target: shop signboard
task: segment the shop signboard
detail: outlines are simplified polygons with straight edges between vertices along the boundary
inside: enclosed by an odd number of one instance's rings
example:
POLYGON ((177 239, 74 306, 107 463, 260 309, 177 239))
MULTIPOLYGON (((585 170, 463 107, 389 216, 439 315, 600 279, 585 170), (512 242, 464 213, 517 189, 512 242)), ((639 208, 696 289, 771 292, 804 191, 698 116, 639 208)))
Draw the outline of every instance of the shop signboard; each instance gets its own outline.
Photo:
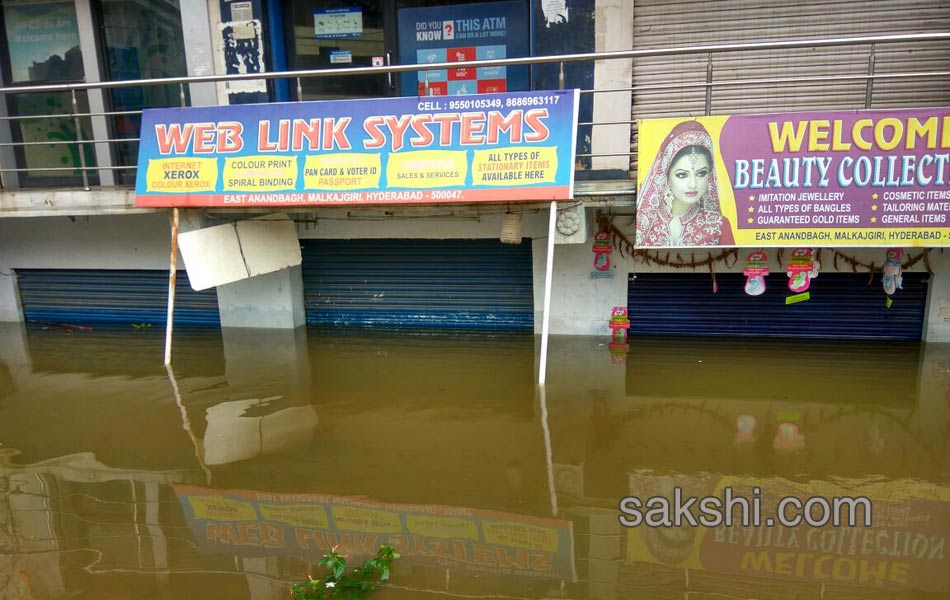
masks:
POLYGON ((286 207, 539 201, 571 199, 573 188, 578 90, 477 95, 448 98, 399 98, 144 110, 136 184, 136 207, 286 207))
POLYGON ((735 246, 741 247, 838 246, 890 247, 895 246, 950 246, 950 108, 921 109, 818 112, 644 120, 639 123, 637 215, 637 247, 656 248, 735 246))

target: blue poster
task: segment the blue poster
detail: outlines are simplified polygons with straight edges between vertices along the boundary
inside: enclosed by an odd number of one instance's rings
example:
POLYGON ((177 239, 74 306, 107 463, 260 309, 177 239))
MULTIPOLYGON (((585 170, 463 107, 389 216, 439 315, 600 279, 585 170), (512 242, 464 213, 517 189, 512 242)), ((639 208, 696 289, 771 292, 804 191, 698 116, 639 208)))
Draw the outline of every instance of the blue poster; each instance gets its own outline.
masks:
MULTIPOLYGON (((528 8, 525 2, 512 1, 400 9, 397 16, 400 59, 401 64, 429 64, 525 57, 530 56, 528 8)), ((427 72, 429 95, 437 96, 522 91, 530 89, 528 66, 449 69, 435 69, 427 72)), ((402 73, 402 95, 425 95, 426 74, 419 72, 402 73)))

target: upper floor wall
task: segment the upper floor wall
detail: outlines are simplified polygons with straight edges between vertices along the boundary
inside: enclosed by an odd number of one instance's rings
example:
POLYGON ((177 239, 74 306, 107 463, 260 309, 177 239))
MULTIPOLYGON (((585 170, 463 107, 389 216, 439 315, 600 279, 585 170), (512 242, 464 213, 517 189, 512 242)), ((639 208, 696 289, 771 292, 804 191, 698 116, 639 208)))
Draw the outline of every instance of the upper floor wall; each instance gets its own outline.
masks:
POLYGON ((141 109, 151 107, 326 99, 479 91, 479 86, 577 87, 583 91, 578 131, 577 179, 609 180, 610 197, 630 200, 636 175, 637 118, 844 109, 936 106, 950 104, 950 39, 872 42, 864 37, 948 32, 950 5, 933 0, 913 3, 829 1, 819 3, 777 2, 764 7, 740 0, 698 3, 671 3, 665 0, 581 0, 560 4, 531 0, 431 4, 417 0, 377 0, 343 10, 331 2, 278 0, 183 2, 176 0, 64 0, 57 2, 20 0, 1 4, 0 74, 7 91, 0 106, 0 176, 5 190, 119 188, 103 200, 59 192, 52 203, 35 194, 0 194, 0 216, 39 214, 38 210, 131 210, 133 200, 125 187, 134 182, 141 109), (507 59, 526 54, 540 56, 574 54, 573 60, 471 70, 472 82, 458 80, 449 69, 385 73, 385 66, 445 60, 507 59), (464 15, 484 15, 493 25, 503 24, 497 43, 448 41, 434 24, 455 22, 464 15), (335 77, 331 71, 378 64, 383 70, 335 77), (255 76, 263 78, 221 81, 208 76, 255 76), (628 55, 575 55, 634 49, 628 55), (834 37, 858 41, 818 44, 834 37), (292 77, 273 77, 273 73, 295 70, 292 77))

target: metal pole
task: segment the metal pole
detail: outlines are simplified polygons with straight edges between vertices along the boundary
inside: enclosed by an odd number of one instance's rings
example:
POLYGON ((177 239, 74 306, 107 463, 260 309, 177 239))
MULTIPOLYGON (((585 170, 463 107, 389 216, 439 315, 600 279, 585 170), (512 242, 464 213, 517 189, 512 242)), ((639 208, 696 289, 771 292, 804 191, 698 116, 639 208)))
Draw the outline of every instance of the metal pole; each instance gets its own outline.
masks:
POLYGON ((178 236, 179 224, 179 210, 177 207, 172 209, 171 220, 171 244, 169 274, 168 302, 167 313, 164 365, 167 367, 171 364, 172 340, 175 294, 177 275, 178 236))
POLYGON ((711 52, 707 56, 706 90, 705 91, 705 116, 711 116, 712 89, 711 85, 713 78, 713 62, 711 52))
POLYGON ((90 189, 86 167, 81 121, 78 115, 79 111, 76 91, 74 88, 71 92, 74 121, 76 132, 78 155, 80 166, 84 191, 89 191, 90 189))
POLYGON ((869 77, 868 78, 866 86, 865 109, 870 109, 872 105, 874 80, 873 76, 875 69, 875 45, 871 43, 868 61, 868 66, 867 73, 869 77))
POLYGON ((551 201, 548 233, 547 256, 542 322, 542 334, 539 375, 538 382, 541 386, 545 384, 548 343, 549 334, 550 306, 552 287, 554 248, 557 212, 557 201, 551 201))

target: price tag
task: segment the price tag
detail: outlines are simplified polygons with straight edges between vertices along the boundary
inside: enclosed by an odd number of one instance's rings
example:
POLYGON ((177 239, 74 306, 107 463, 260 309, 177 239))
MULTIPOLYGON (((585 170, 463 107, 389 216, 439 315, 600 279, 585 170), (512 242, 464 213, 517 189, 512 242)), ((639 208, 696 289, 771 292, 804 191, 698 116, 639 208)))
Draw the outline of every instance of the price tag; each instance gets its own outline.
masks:
POLYGON ((802 293, 786 297, 786 305, 788 305, 802 302, 810 300, 810 292, 804 292, 802 293))

